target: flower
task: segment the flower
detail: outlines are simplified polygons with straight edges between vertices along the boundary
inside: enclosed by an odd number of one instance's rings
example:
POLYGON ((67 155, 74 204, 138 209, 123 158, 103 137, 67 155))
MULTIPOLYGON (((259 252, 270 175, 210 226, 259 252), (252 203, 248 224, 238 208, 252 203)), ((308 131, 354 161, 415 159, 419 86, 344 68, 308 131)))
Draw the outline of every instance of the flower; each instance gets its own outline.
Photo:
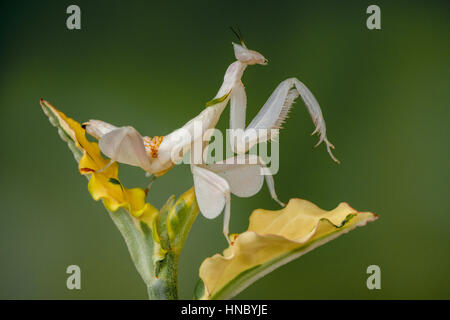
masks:
POLYGON ((86 133, 81 124, 58 110, 45 100, 41 99, 41 106, 44 112, 49 118, 51 123, 58 128, 59 133, 63 140, 67 142, 75 157, 78 162, 78 169, 81 174, 86 176, 89 180, 88 189, 94 200, 102 200, 107 210, 113 212, 117 211, 121 207, 125 209, 136 218, 141 218, 148 221, 158 214, 158 210, 149 203, 145 202, 146 192, 141 188, 136 188, 128 189, 123 186, 118 177, 118 164, 114 163, 103 170, 109 163, 109 160, 104 158, 101 154, 98 143, 89 141, 86 137, 86 133))

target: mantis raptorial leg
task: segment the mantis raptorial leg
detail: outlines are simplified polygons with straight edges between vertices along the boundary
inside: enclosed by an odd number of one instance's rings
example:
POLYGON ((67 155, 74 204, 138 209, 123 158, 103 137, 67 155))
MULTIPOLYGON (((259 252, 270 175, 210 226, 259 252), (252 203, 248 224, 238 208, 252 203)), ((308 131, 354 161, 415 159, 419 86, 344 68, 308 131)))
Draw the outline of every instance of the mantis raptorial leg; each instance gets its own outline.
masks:
MULTIPOLYGON (((326 134, 326 126, 319 103, 309 89, 301 82, 295 78, 290 78, 281 82, 255 117, 244 131, 242 135, 235 136, 241 139, 234 147, 234 151, 238 153, 245 153, 254 145, 274 138, 271 129, 280 129, 286 118, 296 98, 300 96, 305 104, 315 126, 315 130, 312 134, 319 133, 319 140, 315 147, 325 141, 327 150, 331 158, 338 163, 340 162, 333 154, 331 150, 335 148, 328 140, 326 134)), ((245 125, 246 96, 244 88, 242 84, 231 94, 230 123, 231 129, 244 129, 245 125)))
MULTIPOLYGON (((163 174, 175 164, 171 156, 173 150, 180 149, 184 152, 188 151, 190 145, 205 134, 207 130, 215 127, 230 98, 230 94, 234 91, 244 90, 241 80, 244 71, 248 65, 261 64, 265 64, 266 60, 260 53, 248 49, 244 46, 233 44, 237 61, 233 62, 226 71, 222 85, 214 99, 207 103, 207 107, 197 116, 189 121, 182 127, 163 137, 164 138, 159 146, 159 151, 149 156, 145 148, 142 136, 133 127, 117 127, 99 120, 91 120, 84 124, 87 132, 95 137, 99 140, 99 146, 102 152, 113 160, 122 163, 140 167, 149 173, 159 175, 163 174), (201 123, 202 130, 195 130, 195 125, 201 123)), ((235 111, 239 113, 238 119, 245 117, 245 109, 237 110, 240 108, 245 107, 246 103, 237 103, 237 108, 232 107, 235 111)))
POLYGON ((243 84, 240 80, 235 86, 232 92, 230 102, 230 129, 245 129, 246 111, 247 100, 246 95, 245 89, 243 84))

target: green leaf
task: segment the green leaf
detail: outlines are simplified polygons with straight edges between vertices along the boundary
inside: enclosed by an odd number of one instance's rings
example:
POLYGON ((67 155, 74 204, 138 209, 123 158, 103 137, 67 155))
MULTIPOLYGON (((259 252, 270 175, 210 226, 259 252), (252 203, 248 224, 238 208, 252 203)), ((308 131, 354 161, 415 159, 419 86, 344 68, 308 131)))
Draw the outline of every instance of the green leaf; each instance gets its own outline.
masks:
POLYGON ((140 229, 136 227, 137 220, 133 217, 124 209, 122 208, 114 212, 109 212, 112 219, 122 235, 125 241, 132 259, 138 272, 147 286, 151 284, 154 278, 154 257, 153 252, 155 251, 152 231, 145 223, 141 223, 141 227, 140 229))
POLYGON ((205 286, 202 280, 200 279, 199 279, 195 288, 194 293, 194 298, 195 300, 199 300, 206 299, 205 296, 205 286))
POLYGON ((169 241, 169 237, 167 229, 167 218, 169 214, 170 209, 172 208, 175 201, 175 197, 173 194, 166 202, 162 208, 161 209, 158 216, 157 217, 156 226, 161 245, 164 250, 169 250, 171 246, 169 241))
POLYGON ((194 188, 192 187, 181 196, 173 206, 169 212, 167 219, 167 228, 171 249, 174 253, 179 254, 183 247, 191 227, 199 212, 198 204, 197 204, 195 196, 194 188))

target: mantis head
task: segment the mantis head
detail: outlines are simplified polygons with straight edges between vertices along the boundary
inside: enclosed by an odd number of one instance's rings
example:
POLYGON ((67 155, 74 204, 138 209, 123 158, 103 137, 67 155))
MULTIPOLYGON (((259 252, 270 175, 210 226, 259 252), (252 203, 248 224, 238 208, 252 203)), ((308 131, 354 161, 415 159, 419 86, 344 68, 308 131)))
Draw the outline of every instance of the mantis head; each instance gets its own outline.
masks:
POLYGON ((267 59, 261 54, 260 53, 253 50, 248 49, 245 45, 241 45, 234 43, 233 42, 234 51, 236 59, 241 62, 248 65, 256 65, 254 64, 266 65, 267 63, 267 59))

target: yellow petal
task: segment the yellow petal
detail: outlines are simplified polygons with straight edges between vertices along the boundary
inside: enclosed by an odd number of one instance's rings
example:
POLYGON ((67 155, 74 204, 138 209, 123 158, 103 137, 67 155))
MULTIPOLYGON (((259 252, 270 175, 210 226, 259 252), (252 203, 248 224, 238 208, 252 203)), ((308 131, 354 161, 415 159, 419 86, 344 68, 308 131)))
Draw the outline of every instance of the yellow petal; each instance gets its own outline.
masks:
POLYGON ((51 121, 53 125, 63 131, 63 138, 67 138, 82 154, 78 165, 80 173, 89 177, 88 189, 92 196, 96 200, 103 200, 105 206, 108 210, 113 212, 122 207, 136 217, 144 216, 148 222, 155 216, 157 209, 145 201, 146 193, 142 188, 125 189, 118 178, 118 164, 114 163, 101 172, 97 172, 109 164, 109 160, 102 157, 98 143, 89 141, 86 137, 86 133, 80 123, 68 117, 63 113, 58 110, 45 100, 41 100, 41 105, 44 111, 51 121))
POLYGON ((258 279, 282 265, 335 238, 340 235, 377 218, 375 214, 368 212, 359 212, 342 202, 338 207, 330 211, 322 210, 311 202, 300 199, 291 199, 286 207, 277 211, 258 209, 252 213, 248 230, 241 234, 232 236, 232 245, 223 251, 223 255, 217 254, 205 260, 200 267, 200 276, 204 285, 198 298, 209 299, 227 299, 237 294, 258 279))

